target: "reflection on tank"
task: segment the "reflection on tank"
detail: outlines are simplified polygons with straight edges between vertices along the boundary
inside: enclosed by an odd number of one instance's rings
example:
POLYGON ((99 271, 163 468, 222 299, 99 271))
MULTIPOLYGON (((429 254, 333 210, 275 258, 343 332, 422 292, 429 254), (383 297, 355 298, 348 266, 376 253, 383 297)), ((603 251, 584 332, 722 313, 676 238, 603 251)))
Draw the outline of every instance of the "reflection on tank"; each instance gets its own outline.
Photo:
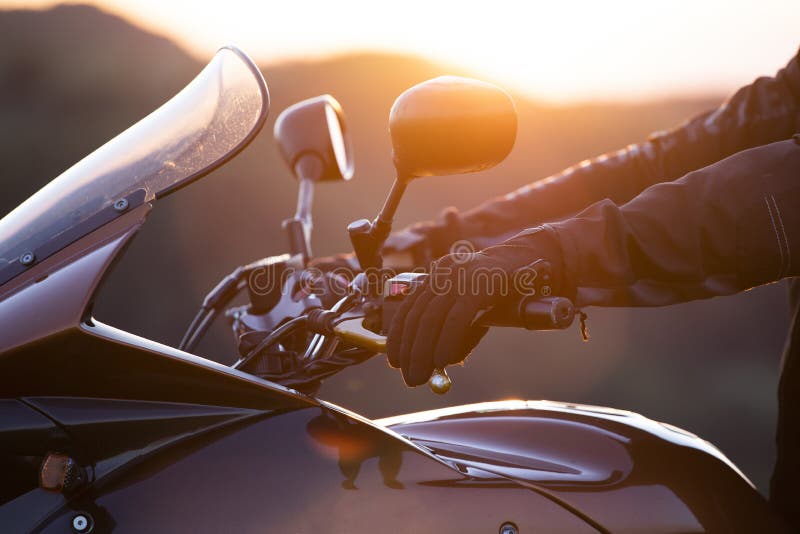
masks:
POLYGON ((385 485, 393 489, 404 489, 403 484, 397 479, 402 463, 402 450, 398 444, 376 433, 374 429, 347 418, 343 415, 323 410, 322 414, 310 420, 306 427, 309 436, 318 444, 335 450, 338 455, 338 465, 344 477, 341 485, 345 489, 358 489, 355 483, 364 460, 378 457, 378 466, 385 485))

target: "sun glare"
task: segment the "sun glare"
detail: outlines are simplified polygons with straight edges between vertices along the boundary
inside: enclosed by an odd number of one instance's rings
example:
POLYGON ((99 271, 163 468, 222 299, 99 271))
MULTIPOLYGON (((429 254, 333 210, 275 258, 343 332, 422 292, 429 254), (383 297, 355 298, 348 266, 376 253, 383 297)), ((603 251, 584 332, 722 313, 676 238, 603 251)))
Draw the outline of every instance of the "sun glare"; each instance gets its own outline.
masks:
MULTIPOLYGON (((726 0, 647 2, 628 0, 591 1, 577 0, 520 2, 501 0, 491 2, 407 0, 401 4, 350 0, 304 2, 204 1, 121 0, 89 1, 179 41, 196 55, 207 58, 222 44, 235 43, 265 63, 369 50, 419 54, 481 75, 530 95, 552 101, 593 100, 623 100, 727 91, 762 74, 772 74, 789 59, 800 43, 800 3, 795 0, 768 0, 757 2, 726 0)), ((43 6, 55 3, 50 0, 0 0, 0 6, 43 6)))

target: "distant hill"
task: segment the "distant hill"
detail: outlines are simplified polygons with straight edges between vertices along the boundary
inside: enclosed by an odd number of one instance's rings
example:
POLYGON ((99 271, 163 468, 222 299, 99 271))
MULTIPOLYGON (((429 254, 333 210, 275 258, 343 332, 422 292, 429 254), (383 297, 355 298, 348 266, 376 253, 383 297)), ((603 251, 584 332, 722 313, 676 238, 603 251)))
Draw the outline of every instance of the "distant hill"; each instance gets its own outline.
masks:
POLYGON ((78 159, 162 103, 196 73, 200 66, 175 44, 162 37, 144 32, 120 18, 87 6, 69 5, 42 11, 0 11, 0 120, 0 159, 4 164, 4 175, 14 177, 13 184, 5 184, 4 194, 0 200, 0 212, 6 212, 78 159))
MULTIPOLYGON (((492 332, 463 369, 453 369, 455 388, 446 398, 435 398, 424 389, 405 390, 399 376, 378 359, 343 373, 324 386, 322 396, 373 417, 450 404, 509 397, 550 398, 628 408, 688 428, 715 442, 764 488, 770 466, 777 361, 787 321, 782 289, 774 286, 739 296, 655 310, 589 310, 592 341, 584 345, 575 331, 541 334, 509 330, 492 332)), ((327 92, 342 102, 354 140, 357 173, 351 183, 320 185, 316 203, 314 248, 324 254, 350 249, 343 229, 350 220, 374 215, 393 177, 386 121, 393 99, 406 88, 427 78, 454 72, 451 68, 417 58, 383 54, 362 54, 321 60, 261 66, 273 97, 269 123, 250 148, 226 167, 175 196, 160 201, 149 222, 107 284, 96 311, 101 320, 174 345, 206 289, 237 264, 285 250, 279 223, 293 212, 296 186, 278 156, 271 136, 273 120, 289 103, 327 92)), ((43 11, 0 11, 0 188, 0 214, 8 211, 63 170, 169 98, 194 76, 203 66, 168 39, 144 31, 118 17, 91 7, 70 5, 43 11)), ((632 142, 716 104, 720 98, 621 105, 594 104, 548 107, 516 95, 520 128, 516 148, 505 163, 482 175, 430 179, 413 184, 399 211, 399 225, 432 216, 449 204, 464 209, 585 158, 632 142)), ((199 352, 222 362, 231 360, 231 338, 221 324, 199 352)))

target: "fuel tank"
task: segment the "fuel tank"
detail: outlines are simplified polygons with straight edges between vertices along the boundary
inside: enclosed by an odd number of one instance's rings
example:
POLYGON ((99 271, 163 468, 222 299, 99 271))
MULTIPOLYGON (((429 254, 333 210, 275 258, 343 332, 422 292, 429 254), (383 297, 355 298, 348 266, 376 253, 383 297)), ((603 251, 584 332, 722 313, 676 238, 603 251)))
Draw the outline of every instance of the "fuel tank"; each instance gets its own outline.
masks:
POLYGON ((449 408, 394 417, 375 421, 453 463, 462 471, 476 477, 511 480, 550 496, 611 532, 783 532, 785 528, 747 478, 713 445, 684 430, 648 419, 635 413, 607 408, 543 401, 501 401, 449 408))

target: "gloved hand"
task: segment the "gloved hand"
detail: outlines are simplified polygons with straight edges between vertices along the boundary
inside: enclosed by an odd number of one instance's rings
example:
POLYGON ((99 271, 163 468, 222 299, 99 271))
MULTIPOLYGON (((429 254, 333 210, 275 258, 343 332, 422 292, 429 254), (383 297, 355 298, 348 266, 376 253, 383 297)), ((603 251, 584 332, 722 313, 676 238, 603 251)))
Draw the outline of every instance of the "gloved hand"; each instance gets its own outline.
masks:
POLYGON ((461 362, 469 355, 488 329, 472 324, 479 312, 531 293, 537 274, 534 268, 524 269, 538 260, 549 261, 551 274, 550 286, 553 295, 566 295, 570 292, 564 279, 560 243, 553 230, 546 227, 538 227, 521 233, 505 242, 476 253, 450 254, 435 262, 425 283, 417 288, 401 304, 390 325, 387 342, 387 356, 391 367, 401 368, 406 385, 413 386, 424 384, 428 380, 434 369, 461 362))

